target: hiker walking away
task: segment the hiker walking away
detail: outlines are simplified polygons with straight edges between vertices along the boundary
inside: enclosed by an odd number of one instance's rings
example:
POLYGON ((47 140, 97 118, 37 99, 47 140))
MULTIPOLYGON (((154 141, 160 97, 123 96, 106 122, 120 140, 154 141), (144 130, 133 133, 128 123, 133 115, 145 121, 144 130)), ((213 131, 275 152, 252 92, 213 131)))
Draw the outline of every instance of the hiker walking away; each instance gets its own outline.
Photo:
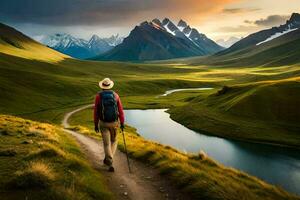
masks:
POLYGON ((95 99, 94 112, 94 120, 95 130, 98 134, 99 130, 99 125, 102 136, 104 148, 105 156, 103 163, 109 167, 109 172, 114 172, 113 162, 113 158, 117 148, 117 130, 119 125, 123 132, 124 126, 124 113, 121 101, 119 95, 111 89, 114 87, 114 82, 108 78, 106 78, 99 82, 99 86, 103 90, 97 94, 95 99))

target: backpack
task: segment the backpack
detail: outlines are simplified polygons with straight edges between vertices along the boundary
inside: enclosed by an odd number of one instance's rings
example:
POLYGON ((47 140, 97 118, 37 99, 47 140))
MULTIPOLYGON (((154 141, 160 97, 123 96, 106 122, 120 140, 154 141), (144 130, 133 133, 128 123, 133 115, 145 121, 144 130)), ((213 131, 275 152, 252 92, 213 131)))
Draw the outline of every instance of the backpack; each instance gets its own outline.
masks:
POLYGON ((99 93, 101 100, 99 108, 100 108, 98 112, 99 112, 100 120, 104 122, 114 122, 118 120, 118 109, 116 99, 113 91, 103 91, 99 93))

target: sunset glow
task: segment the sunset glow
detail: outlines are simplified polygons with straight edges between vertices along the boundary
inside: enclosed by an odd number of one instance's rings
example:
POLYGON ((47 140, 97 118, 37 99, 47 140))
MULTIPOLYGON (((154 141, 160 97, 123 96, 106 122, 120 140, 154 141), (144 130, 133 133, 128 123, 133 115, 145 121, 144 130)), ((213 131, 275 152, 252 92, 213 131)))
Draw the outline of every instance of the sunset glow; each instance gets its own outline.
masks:
POLYGON ((87 1, 83 0, 72 1, 68 0, 62 2, 57 0, 51 1, 40 1, 33 4, 26 1, 13 0, 9 2, 3 1, 0 4, 0 20, 17 28, 34 37, 59 31, 73 34, 80 37, 87 38, 95 33, 101 36, 108 36, 118 33, 123 36, 127 36, 134 26, 146 20, 151 20, 154 18, 162 18, 167 17, 176 22, 181 18, 203 33, 215 40, 222 39, 226 39, 232 36, 239 37, 244 37, 253 32, 284 23, 289 16, 294 12, 300 12, 300 0, 294 0, 212 0, 208 1, 204 0, 167 0, 163 1, 153 0, 122 0, 101 1, 91 0, 87 1), (63 6, 57 7, 58 4, 63 6))

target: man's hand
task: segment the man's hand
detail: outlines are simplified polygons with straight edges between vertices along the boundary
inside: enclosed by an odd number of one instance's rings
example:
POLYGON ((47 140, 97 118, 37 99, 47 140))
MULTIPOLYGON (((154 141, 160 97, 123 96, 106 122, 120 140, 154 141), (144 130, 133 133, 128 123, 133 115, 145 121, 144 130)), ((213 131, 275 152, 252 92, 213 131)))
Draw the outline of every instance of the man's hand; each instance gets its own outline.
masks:
POLYGON ((125 127, 125 126, 122 122, 120 127, 123 132, 125 127))
POLYGON ((95 132, 98 133, 99 133, 99 127, 97 126, 95 126, 95 132))

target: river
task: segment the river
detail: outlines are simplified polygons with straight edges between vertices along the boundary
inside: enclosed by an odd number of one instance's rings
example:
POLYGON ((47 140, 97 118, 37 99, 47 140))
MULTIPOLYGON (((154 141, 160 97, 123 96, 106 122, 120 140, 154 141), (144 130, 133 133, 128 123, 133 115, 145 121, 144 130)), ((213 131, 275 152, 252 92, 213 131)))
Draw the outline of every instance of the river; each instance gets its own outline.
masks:
POLYGON ((233 167, 258 177, 272 184, 281 186, 288 191, 298 194, 300 194, 300 156, 299 151, 286 148, 278 147, 267 145, 244 142, 240 142, 202 134, 191 130, 176 122, 171 119, 169 114, 165 112, 167 109, 152 109, 148 110, 126 110, 126 123, 136 128, 139 134, 143 137, 147 139, 171 146, 183 151, 196 153, 203 149, 210 157, 227 166, 233 167))

